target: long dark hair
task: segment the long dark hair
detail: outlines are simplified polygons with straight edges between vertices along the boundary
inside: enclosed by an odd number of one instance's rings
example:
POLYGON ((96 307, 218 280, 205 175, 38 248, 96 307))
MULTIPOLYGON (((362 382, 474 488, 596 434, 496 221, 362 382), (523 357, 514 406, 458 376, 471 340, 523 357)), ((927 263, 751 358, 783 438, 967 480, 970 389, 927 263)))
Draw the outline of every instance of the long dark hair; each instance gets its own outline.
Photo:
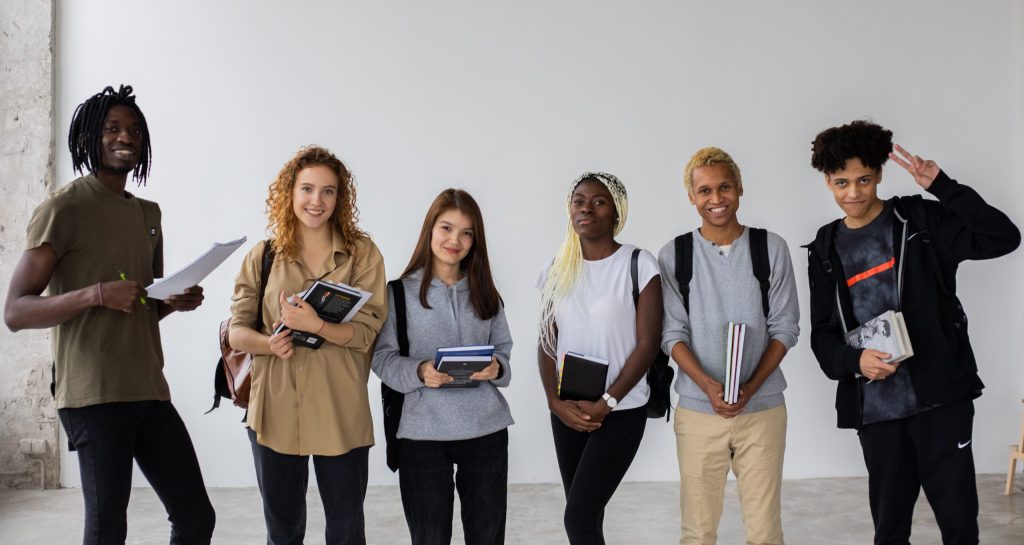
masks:
POLYGON ((495 286, 491 272, 487 251, 483 218, 478 204, 468 192, 460 189, 449 188, 443 191, 436 197, 425 215, 418 241, 411 258, 401 277, 406 278, 418 269, 422 269, 423 273, 419 293, 420 304, 425 308, 431 308, 427 301, 427 292, 433 277, 433 254, 431 248, 431 241, 433 228, 439 216, 446 211, 455 209, 469 217, 473 226, 473 244, 466 256, 460 261, 460 269, 468 279, 471 303, 478 318, 485 320, 492 318, 499 310, 503 302, 495 286))
POLYGON ((148 125, 142 112, 136 104, 131 85, 120 85, 118 92, 109 86, 99 93, 91 97, 78 106, 73 115, 68 138, 68 143, 72 158, 73 170, 81 174, 84 168, 90 172, 95 172, 102 167, 101 154, 103 124, 110 109, 115 106, 126 106, 134 111, 141 125, 141 151, 139 160, 133 169, 133 178, 141 185, 145 183, 151 164, 152 155, 148 125))

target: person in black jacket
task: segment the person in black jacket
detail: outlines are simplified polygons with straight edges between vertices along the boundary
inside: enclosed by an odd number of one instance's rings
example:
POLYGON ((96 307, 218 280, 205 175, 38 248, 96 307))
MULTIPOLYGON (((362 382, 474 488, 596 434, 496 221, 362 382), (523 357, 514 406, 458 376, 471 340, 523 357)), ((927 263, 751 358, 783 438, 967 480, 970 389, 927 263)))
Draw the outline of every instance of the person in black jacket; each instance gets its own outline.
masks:
POLYGON ((955 293, 957 265, 962 261, 996 258, 1017 249, 1021 233, 1005 214, 986 203, 974 190, 951 179, 934 162, 912 154, 892 142, 892 132, 870 122, 857 121, 820 132, 813 143, 812 166, 822 173, 845 217, 822 226, 808 248, 813 353, 826 376, 838 382, 836 400, 839 428, 857 428, 869 476, 869 499, 877 544, 909 544, 913 509, 922 486, 933 510, 945 544, 978 544, 978 503, 971 440, 974 411, 973 402, 983 387, 968 336, 967 317, 955 293), (845 343, 846 333, 889 309, 903 313, 914 355, 898 363, 887 363, 893 356, 877 350, 852 348, 845 343), (880 199, 877 194, 884 164, 889 158, 909 172, 917 184, 937 198, 938 202, 915 196, 880 199))

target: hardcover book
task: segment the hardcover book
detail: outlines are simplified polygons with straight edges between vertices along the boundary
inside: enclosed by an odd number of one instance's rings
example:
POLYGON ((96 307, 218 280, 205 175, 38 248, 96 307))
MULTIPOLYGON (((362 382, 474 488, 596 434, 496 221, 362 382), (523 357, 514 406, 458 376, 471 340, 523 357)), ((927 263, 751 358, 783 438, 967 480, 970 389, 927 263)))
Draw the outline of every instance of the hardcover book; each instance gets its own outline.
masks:
POLYGON ((742 374, 742 363, 746 324, 740 324, 729 322, 728 327, 726 353, 726 368, 724 388, 724 401, 729 404, 735 404, 739 398, 739 387, 742 374))
POLYGON ((853 348, 867 348, 889 353, 892 357, 885 362, 890 363, 896 363, 904 360, 914 355, 902 312, 889 310, 867 321, 859 327, 846 334, 846 343, 853 348))
POLYGON ((609 363, 603 359, 571 352, 566 352, 561 361, 557 393, 560 400, 573 400, 596 401, 601 398, 605 391, 609 363))
MULTIPOLYGON (((369 299, 372 294, 344 284, 338 284, 318 279, 311 287, 300 294, 301 299, 311 305, 320 318, 329 323, 340 323, 349 322, 369 299)), ((324 344, 324 338, 306 331, 292 330, 293 345, 316 349, 324 344)), ((273 332, 276 334, 284 329, 283 323, 273 332)))
POLYGON ((444 388, 463 388, 478 387, 481 382, 469 379, 473 373, 481 371, 491 363, 495 347, 489 345, 453 347, 438 348, 434 360, 436 370, 446 373, 453 377, 454 381, 440 386, 444 388))

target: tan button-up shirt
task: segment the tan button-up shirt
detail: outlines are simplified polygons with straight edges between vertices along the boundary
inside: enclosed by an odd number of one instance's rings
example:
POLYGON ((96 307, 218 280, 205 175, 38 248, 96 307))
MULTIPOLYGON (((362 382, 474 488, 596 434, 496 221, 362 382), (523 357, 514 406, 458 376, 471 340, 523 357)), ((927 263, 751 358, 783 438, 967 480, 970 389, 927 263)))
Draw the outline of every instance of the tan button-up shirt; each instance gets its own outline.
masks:
MULTIPOLYGON (((382 255, 371 239, 363 238, 357 242, 354 256, 344 250, 340 233, 334 232, 333 257, 319 270, 311 270, 299 260, 276 256, 265 290, 261 331, 268 335, 280 315, 279 293, 288 295, 302 291, 323 275, 323 280, 350 285, 372 293, 372 297, 353 318, 354 336, 344 347, 326 341, 319 349, 296 347, 290 360, 283 360, 274 355, 254 357, 247 425, 256 432, 258 443, 283 454, 306 455, 340 455, 358 447, 374 445, 373 430, 367 388, 372 346, 387 314, 386 280, 382 255)), ((233 298, 230 328, 254 326, 264 240, 249 251, 237 277, 233 298)))

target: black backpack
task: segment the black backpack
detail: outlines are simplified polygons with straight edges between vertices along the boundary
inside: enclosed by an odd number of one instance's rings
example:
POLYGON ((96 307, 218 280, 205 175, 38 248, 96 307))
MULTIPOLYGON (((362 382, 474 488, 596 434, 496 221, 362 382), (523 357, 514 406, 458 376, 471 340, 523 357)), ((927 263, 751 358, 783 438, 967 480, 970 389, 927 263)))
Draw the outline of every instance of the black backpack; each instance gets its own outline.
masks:
MULTIPOLYGON (((650 391, 649 399, 646 408, 648 418, 660 418, 664 416, 667 422, 669 418, 669 409, 671 405, 670 390, 674 375, 674 371, 669 365, 669 357, 659 348, 646 374, 646 378, 650 391)), ((640 293, 638 283, 638 257, 641 249, 635 248, 631 256, 630 271, 632 283, 632 293, 634 306, 637 305, 640 293)))
MULTIPOLYGON (((668 411, 671 405, 670 390, 674 375, 673 371, 669 364, 670 356, 659 350, 647 373, 647 380, 650 387, 650 397, 647 407, 648 418, 669 418, 668 411)), ((751 258, 753 273, 759 284, 762 297, 762 313, 767 318, 769 310, 770 268, 767 245, 767 231, 759 228, 749 228, 751 258)), ((693 233, 689 232, 675 238, 675 275, 683 300, 684 307, 689 314, 689 285, 692 275, 693 233)), ((640 250, 634 249, 631 261, 631 273, 634 305, 639 297, 638 276, 638 258, 640 250)))
MULTIPOLYGON (((386 448, 386 460, 388 468, 394 472, 398 470, 400 458, 399 443, 397 435, 404 403, 404 394, 392 389, 381 381, 381 390, 386 448)), ((404 287, 401 278, 387 282, 391 289, 394 302, 397 337, 400 356, 409 357, 409 344, 408 339, 404 287)))

